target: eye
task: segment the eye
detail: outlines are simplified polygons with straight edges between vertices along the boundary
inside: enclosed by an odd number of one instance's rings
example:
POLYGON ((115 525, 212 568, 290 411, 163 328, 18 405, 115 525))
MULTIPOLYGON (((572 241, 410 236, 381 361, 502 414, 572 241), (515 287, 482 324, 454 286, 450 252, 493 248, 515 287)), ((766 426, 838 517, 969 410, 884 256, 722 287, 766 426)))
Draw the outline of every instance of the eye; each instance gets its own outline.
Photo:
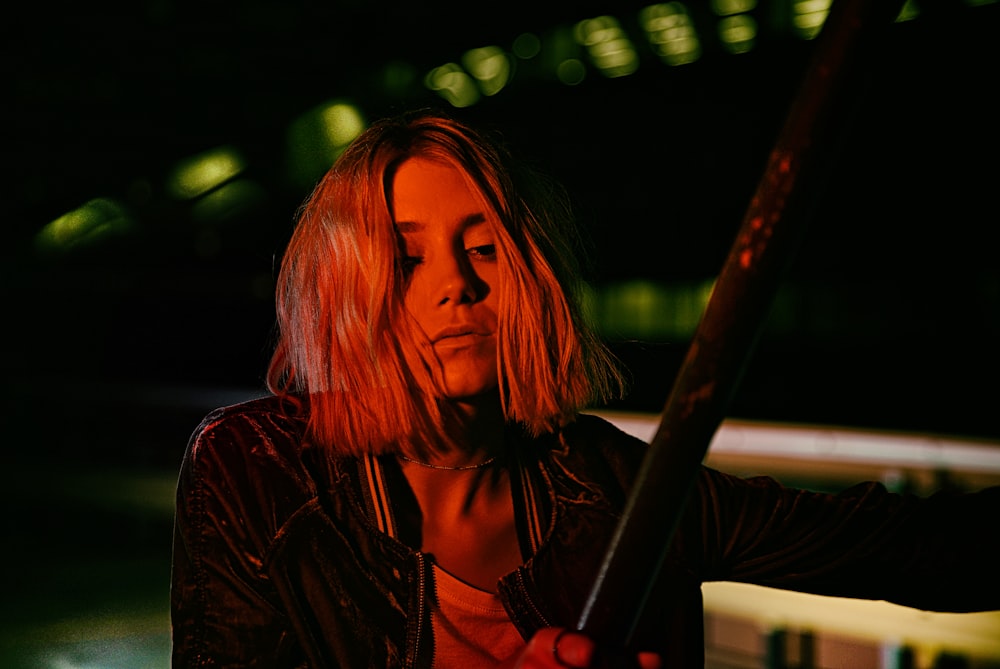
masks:
POLYGON ((465 250, 469 255, 475 258, 483 260, 496 260, 496 248, 495 244, 485 244, 471 247, 465 250))
POLYGON ((410 275, 416 268, 418 266, 423 263, 423 256, 414 256, 402 255, 399 260, 399 265, 404 275, 410 275))

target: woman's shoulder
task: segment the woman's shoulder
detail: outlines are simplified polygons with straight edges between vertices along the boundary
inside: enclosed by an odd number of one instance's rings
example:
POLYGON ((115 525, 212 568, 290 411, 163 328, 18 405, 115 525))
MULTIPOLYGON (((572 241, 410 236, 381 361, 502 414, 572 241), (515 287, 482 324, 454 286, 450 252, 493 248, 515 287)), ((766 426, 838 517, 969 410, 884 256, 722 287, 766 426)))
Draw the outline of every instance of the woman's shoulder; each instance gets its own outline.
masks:
POLYGON ((596 413, 579 413, 573 421, 561 429, 558 434, 559 447, 553 455, 558 460, 579 473, 598 479, 605 473, 611 473, 618 480, 623 483, 632 479, 648 449, 649 444, 621 427, 607 417, 596 413))
POLYGON ((243 505, 254 504, 272 509, 263 515, 276 519, 289 517, 303 504, 315 497, 320 475, 326 482, 331 474, 326 469, 318 470, 310 454, 313 450, 306 436, 307 411, 299 402, 283 397, 267 396, 217 408, 207 414, 191 435, 182 463, 178 484, 179 498, 231 500, 238 498, 243 505))
POLYGON ((246 458, 250 457, 270 459, 293 457, 304 447, 307 421, 307 408, 303 402, 294 397, 268 395, 217 408, 209 412, 195 428, 190 438, 187 459, 231 457, 246 458))
POLYGON ((213 409, 204 417, 195 432, 213 428, 220 424, 228 426, 244 421, 272 421, 281 424, 305 423, 308 417, 307 404, 302 398, 294 395, 262 395, 213 409))
POLYGON ((564 440, 568 441, 575 447, 602 451, 635 453, 644 454, 648 447, 648 443, 628 431, 608 416, 597 413, 579 413, 573 422, 563 428, 561 435, 564 440))

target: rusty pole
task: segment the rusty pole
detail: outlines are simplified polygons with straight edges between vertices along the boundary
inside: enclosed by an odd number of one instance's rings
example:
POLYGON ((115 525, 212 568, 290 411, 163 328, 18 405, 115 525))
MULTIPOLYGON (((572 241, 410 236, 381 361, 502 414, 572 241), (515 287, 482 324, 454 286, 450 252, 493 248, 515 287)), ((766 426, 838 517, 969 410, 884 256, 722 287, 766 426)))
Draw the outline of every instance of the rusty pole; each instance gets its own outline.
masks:
POLYGON ((901 10, 902 0, 835 0, 822 27, 800 85, 687 352, 621 518, 575 628, 592 636, 606 649, 614 651, 627 649, 709 444, 724 417, 750 354, 761 332, 783 272, 806 222, 805 209, 822 180, 819 173, 831 163, 832 139, 844 130, 848 93, 857 94, 857 68, 870 64, 869 57, 901 10))

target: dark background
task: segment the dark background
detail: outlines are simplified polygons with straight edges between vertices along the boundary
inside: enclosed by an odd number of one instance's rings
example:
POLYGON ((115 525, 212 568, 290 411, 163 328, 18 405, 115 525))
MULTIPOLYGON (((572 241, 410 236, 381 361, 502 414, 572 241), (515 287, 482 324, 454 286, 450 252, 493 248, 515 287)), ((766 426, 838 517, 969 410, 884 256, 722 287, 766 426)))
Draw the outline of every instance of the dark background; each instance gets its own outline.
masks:
MULTIPOLYGON (((463 3, 157 2, 79 6, 19 5, 5 31, 5 149, 4 356, 6 454, 49 456, 176 463, 191 425, 212 403, 259 390, 270 343, 272 311, 267 283, 306 188, 290 184, 283 171, 287 125, 298 115, 330 98, 349 97, 371 118, 414 106, 445 103, 418 85, 392 97, 377 82, 388 63, 406 63, 420 74, 477 46, 495 44, 507 49, 521 32, 547 33, 604 12, 617 16, 644 58, 635 75, 608 80, 592 68, 582 84, 570 87, 523 70, 502 93, 456 113, 502 130, 514 148, 566 184, 592 243, 594 285, 638 278, 666 282, 704 280, 718 273, 802 75, 813 44, 794 35, 786 24, 787 6, 773 0, 756 6, 761 37, 752 53, 731 56, 711 41, 712 17, 705 4, 690 3, 706 41, 702 60, 686 67, 665 67, 644 48, 634 20, 641 3, 510 3, 482 8, 463 3), (263 193, 253 210, 219 228, 215 253, 197 252, 202 229, 159 185, 178 161, 222 144, 239 147, 263 193), (98 195, 123 201, 140 225, 127 235, 59 257, 42 257, 32 244, 43 225, 98 195)), ((802 309, 824 301, 823 324, 766 335, 752 356, 731 413, 742 417, 842 424, 996 437, 1000 265, 995 256, 998 111, 995 96, 997 6, 930 2, 917 18, 891 26, 883 49, 862 69, 866 83, 845 139, 834 143, 837 160, 814 200, 816 213, 788 274, 788 285, 802 309)), ((623 359, 636 372, 633 392, 621 408, 659 411, 687 342, 614 342, 623 359)))

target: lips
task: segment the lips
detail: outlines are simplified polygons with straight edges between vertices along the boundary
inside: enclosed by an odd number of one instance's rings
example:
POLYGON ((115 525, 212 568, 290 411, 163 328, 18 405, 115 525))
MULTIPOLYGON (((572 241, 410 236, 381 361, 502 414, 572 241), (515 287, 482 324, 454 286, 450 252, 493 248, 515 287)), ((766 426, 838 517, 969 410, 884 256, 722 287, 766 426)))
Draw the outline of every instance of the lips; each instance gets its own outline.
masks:
POLYGON ((431 340, 432 344, 447 343, 456 342, 460 340, 478 337, 488 337, 491 333, 486 331, 482 328, 469 324, 459 324, 446 326, 435 334, 431 340))

